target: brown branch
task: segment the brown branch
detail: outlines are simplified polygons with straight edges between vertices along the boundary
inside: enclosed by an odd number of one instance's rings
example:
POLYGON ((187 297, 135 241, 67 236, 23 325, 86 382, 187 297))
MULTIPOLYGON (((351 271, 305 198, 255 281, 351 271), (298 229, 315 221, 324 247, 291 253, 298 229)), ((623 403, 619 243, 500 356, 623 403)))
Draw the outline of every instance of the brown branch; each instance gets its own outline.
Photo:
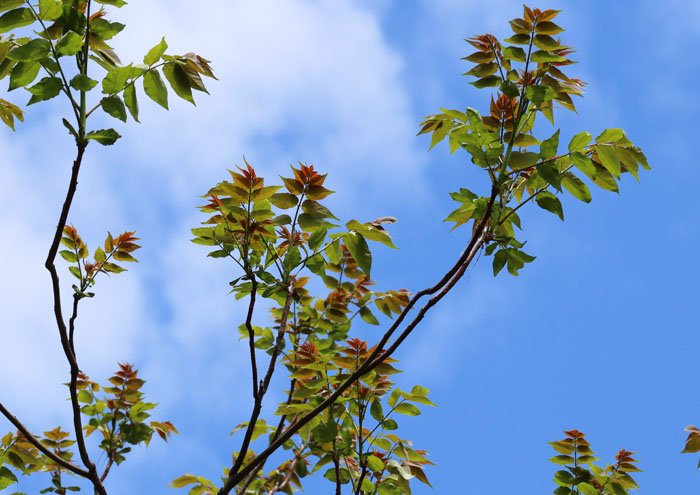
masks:
POLYGON ((361 486, 364 479, 367 473, 367 466, 366 461, 362 463, 362 469, 360 477, 356 486, 356 488, 355 495, 360 495, 361 493, 361 486))
POLYGON ((31 434, 25 426, 0 403, 0 411, 22 434, 27 440, 45 455, 57 464, 72 472, 77 475, 85 478, 89 478, 89 472, 84 470, 60 457, 45 447, 35 436, 31 434))
MULTIPOLYGON (((262 462, 260 466, 251 472, 241 487, 238 491, 239 494, 244 494, 250 485, 256 478, 259 472, 264 467, 265 461, 262 462)), ((282 432, 286 416, 282 415, 274 434, 270 441, 270 443, 275 441, 282 432)), ((297 379, 294 377, 291 381, 286 405, 291 403, 297 379)), ((296 421, 299 413, 297 413, 292 423, 296 421)))
POLYGON ((335 495, 341 495, 341 488, 340 469, 340 465, 339 458, 336 454, 333 459, 336 478, 336 486, 335 495))
POLYGON ((249 346, 252 375, 253 395, 254 399, 257 399, 258 393, 258 371, 257 369, 254 336, 254 331, 252 327, 252 316, 254 311, 257 285, 257 280, 253 274, 251 277, 252 286, 250 296, 250 300, 245 324, 249 334, 249 346))
POLYGON ((290 285, 287 290, 287 295, 282 315, 278 332, 266 375, 260 383, 247 429, 240 450, 230 471, 226 482, 219 492, 219 495, 223 495, 228 494, 235 485, 242 480, 244 476, 248 475, 250 471, 238 478, 235 483, 232 482, 241 467, 248 449, 256 423, 262 407, 262 401, 271 380, 279 353, 282 346, 293 295, 293 287, 290 285))
POLYGON ((77 378, 80 371, 72 345, 73 324, 77 315, 77 300, 74 299, 73 314, 70 321, 71 331, 70 336, 62 314, 59 278, 54 262, 73 199, 77 188, 79 171, 86 146, 86 142, 76 142, 78 152, 73 164, 69 186, 60 215, 58 224, 44 265, 51 275, 54 306, 54 314, 60 337, 61 344, 70 366, 70 372, 71 378, 69 387, 73 416, 73 422, 78 448, 82 462, 88 470, 88 478, 92 483, 98 495, 106 495, 106 491, 101 482, 94 463, 90 459, 83 434, 80 407, 77 397, 77 378))
MULTIPOLYGON (((219 491, 219 495, 227 495, 233 487, 258 466, 301 428, 335 401, 355 381, 370 371, 383 361, 376 359, 381 352, 383 360, 391 354, 382 353, 383 347, 417 301, 424 296, 439 293, 436 297, 431 299, 416 317, 400 338, 402 342, 430 308, 440 300, 456 283, 461 277, 476 253, 483 243, 487 225, 498 190, 494 186, 484 215, 477 225, 467 247, 454 265, 437 284, 416 294, 402 312, 394 323, 384 335, 373 352, 362 365, 347 378, 330 396, 292 425, 252 461, 237 473, 230 475, 224 487, 219 491), (446 287, 447 291, 437 293, 446 287)), ((391 353, 396 348, 392 345, 391 353)))

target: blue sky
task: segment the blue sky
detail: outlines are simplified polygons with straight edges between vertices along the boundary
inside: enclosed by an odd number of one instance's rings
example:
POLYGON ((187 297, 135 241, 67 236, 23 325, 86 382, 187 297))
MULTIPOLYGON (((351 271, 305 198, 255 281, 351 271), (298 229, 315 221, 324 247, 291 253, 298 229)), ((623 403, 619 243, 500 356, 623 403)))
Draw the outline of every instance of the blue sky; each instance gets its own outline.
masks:
MULTIPOLYGON (((472 52, 462 38, 487 31, 502 39, 510 34, 506 21, 522 14, 521 3, 513 1, 419 0, 412 2, 323 0, 235 1, 195 11, 191 2, 152 0, 113 11, 112 18, 128 24, 115 45, 123 61, 138 60, 164 33, 173 53, 194 51, 210 59, 220 81, 209 83, 211 96, 199 95, 197 107, 172 99, 169 113, 143 100, 141 124, 118 127, 124 138, 111 148, 89 147, 71 219, 89 245, 104 239, 104 231, 136 230, 142 239, 141 262, 123 275, 98 283, 98 296, 82 306, 78 332, 80 364, 92 378, 105 379, 120 359, 136 363, 146 381, 149 400, 160 403, 156 418, 171 419, 183 435, 134 454, 107 481, 111 493, 165 493, 169 480, 188 471, 216 479, 238 444, 227 433, 247 416, 250 403, 245 348, 236 340, 243 307, 226 294, 233 267, 205 257, 205 251, 189 242, 189 229, 200 221, 199 197, 245 156, 262 175, 287 174, 289 164, 301 160, 329 173, 330 204, 337 217, 367 220, 390 214, 400 219, 390 230, 400 251, 376 248, 374 274, 381 288, 419 290, 435 281, 462 249, 468 233, 441 222, 453 207, 447 193, 462 187, 485 191, 483 179, 460 153, 450 156, 445 145, 428 152, 429 139, 415 136, 421 118, 443 107, 488 109, 489 92, 468 86, 462 57, 472 52)), ((654 170, 623 181, 620 196, 595 189, 589 206, 568 197, 564 203, 566 222, 532 206, 521 215, 529 252, 538 258, 517 277, 491 275, 490 258, 480 262, 401 348, 398 384, 426 386, 439 407, 401 421, 402 435, 429 452, 437 465, 426 472, 436 490, 417 485, 413 493, 551 493, 555 466, 545 461, 553 452, 546 442, 561 438, 563 429, 582 429, 603 461, 611 459, 620 447, 637 452, 643 472, 636 477, 644 493, 677 493, 700 485, 696 455, 680 455, 686 425, 700 422, 700 396, 697 392, 697 242, 700 238, 692 172, 700 100, 693 89, 698 73, 692 53, 700 41, 700 4, 679 1, 595 2, 556 1, 531 7, 562 9, 563 41, 577 48, 570 74, 590 83, 577 115, 560 113, 562 141, 583 130, 596 134, 605 128, 620 127, 645 151, 654 170)), ((48 277, 42 265, 65 188, 73 150, 59 119, 67 108, 60 102, 30 108, 16 133, 0 129, 0 224, 4 237, 0 250, 3 347, 12 350, 0 363, 0 399, 34 430, 39 432, 70 421, 63 383, 68 375, 52 320, 48 277)), ((332 486, 324 480, 309 484, 308 493, 328 493, 332 486)), ((542 122, 535 133, 547 137, 557 130, 542 122)))

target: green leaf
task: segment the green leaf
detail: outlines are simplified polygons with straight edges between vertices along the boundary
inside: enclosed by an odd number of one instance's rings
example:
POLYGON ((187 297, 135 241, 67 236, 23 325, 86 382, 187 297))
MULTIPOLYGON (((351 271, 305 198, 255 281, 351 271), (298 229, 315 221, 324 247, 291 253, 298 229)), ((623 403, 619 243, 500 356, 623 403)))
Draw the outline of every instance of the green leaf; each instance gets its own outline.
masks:
POLYGON ((570 152, 581 151, 589 144, 592 139, 592 135, 590 133, 583 131, 572 138, 569 144, 568 148, 570 152))
POLYGON ((606 145, 595 145, 595 150, 601 163, 615 178, 620 179, 621 167, 620 161, 612 146, 606 145))
POLYGON ((549 51, 562 49, 566 47, 564 47, 558 43, 555 39, 548 35, 544 34, 536 34, 533 40, 533 44, 538 48, 549 51))
POLYGON ((381 422, 384 418, 383 408, 379 399, 374 399, 371 404, 370 411, 371 416, 377 421, 381 422))
POLYGON ((63 8, 61 0, 39 0, 39 15, 42 20, 46 20, 50 21, 58 19, 63 13, 63 8))
POLYGON ((326 226, 322 226, 322 227, 313 232, 309 238, 308 243, 309 247, 312 251, 316 251, 322 244, 325 239, 327 232, 326 226))
POLYGON ((504 80, 501 85, 499 89, 506 95, 511 98, 515 98, 519 95, 520 91, 516 84, 509 80, 504 80))
POLYGON ((495 278, 498 274, 503 268, 506 264, 507 260, 507 253, 505 249, 500 249, 502 250, 497 251, 494 256, 493 263, 493 272, 495 278))
POLYGON ((21 62, 16 64, 13 68, 10 74, 10 78, 9 91, 10 91, 19 87, 23 87, 33 82, 36 78, 41 67, 40 63, 36 61, 31 61, 29 62, 21 62))
POLYGON ((501 78, 496 75, 490 75, 469 83, 480 89, 487 87, 498 87, 501 83, 501 78))
POLYGON ((41 79, 38 83, 31 87, 25 89, 33 95, 28 103, 30 105, 42 101, 48 100, 58 95, 63 87, 61 79, 56 77, 46 77, 41 79))
POLYGON ((595 140, 597 144, 610 143, 620 144, 626 146, 633 144, 626 139, 625 133, 622 129, 616 128, 611 128, 603 131, 595 140))
POLYGON ((591 159, 586 155, 580 152, 576 151, 571 153, 571 159, 574 166, 583 172, 593 180, 596 174, 596 168, 593 163, 591 159))
POLYGON ((127 2, 123 0, 94 0, 98 3, 108 5, 117 6, 115 7, 120 8, 123 6, 127 4, 127 2))
POLYGON ((529 86, 526 90, 526 95, 527 99, 535 103, 542 103, 549 100, 553 99, 555 96, 555 92, 553 88, 549 86, 545 85, 535 85, 529 86))
POLYGON ((301 229, 307 232, 313 232, 319 229, 324 227, 324 222, 319 219, 314 217, 307 213, 303 213, 298 216, 297 221, 298 224, 301 229))
POLYGON ((168 108, 168 104, 167 89, 159 73, 154 69, 150 69, 144 76, 143 86, 146 93, 151 99, 167 110, 168 108))
POLYGON ((108 40, 120 32, 125 28, 125 25, 118 22, 111 22, 99 17, 90 21, 90 30, 92 35, 101 40, 108 40))
POLYGON ((561 33, 564 29, 553 23, 548 21, 543 22, 538 22, 535 28, 535 32, 539 34, 554 35, 561 33))
POLYGON ((595 172, 593 176, 589 175, 589 177, 593 182, 595 184, 603 189, 608 190, 614 192, 619 192, 618 186, 614 176, 605 168, 597 162, 592 162, 595 168, 595 172))
POLYGON ((547 191, 543 191, 537 195, 535 199, 538 206, 559 216, 562 221, 564 220, 563 209, 560 200, 556 196, 551 193, 547 191))
POLYGON ((542 159, 546 159, 556 155, 558 150, 559 138, 560 131, 558 128, 557 131, 549 138, 543 141, 540 146, 540 156, 542 159))
POLYGON ((83 403, 90 404, 93 402, 93 398, 92 394, 85 389, 83 389, 78 391, 77 398, 78 401, 83 403))
POLYGON ((488 76, 493 74, 498 71, 498 66, 495 62, 486 63, 478 64, 464 75, 479 77, 480 78, 488 76))
POLYGON ((561 179, 559 170, 557 164, 553 161, 548 161, 544 162, 537 163, 536 169, 540 177, 550 184, 559 191, 561 191, 561 179))
POLYGON ((585 495, 598 495, 598 490, 592 485, 588 483, 584 482, 577 484, 577 488, 579 492, 585 495))
POLYGON ((508 165, 512 170, 516 171, 523 170, 529 168, 533 166, 539 161, 540 157, 539 153, 529 152, 521 152, 513 151, 511 153, 508 165))
POLYGON ((331 212, 330 210, 318 202, 313 200, 308 200, 308 199, 303 202, 302 206, 302 210, 316 218, 324 219, 326 218, 330 218, 338 220, 331 212))
POLYGON ((36 61, 45 58, 50 53, 51 45, 49 41, 39 38, 38 39, 34 39, 12 51, 8 52, 7 57, 8 59, 20 62, 36 61))
POLYGON ((103 129, 90 132, 86 135, 86 139, 94 140, 103 145, 113 145, 115 141, 121 137, 114 129, 103 129))
POLYGON ((111 95, 121 92, 124 88, 128 80, 131 78, 133 69, 130 65, 125 67, 116 67, 111 69, 103 79, 102 84, 102 91, 104 94, 111 95))
POLYGON ((306 259, 306 265, 311 272, 321 277, 325 277, 325 260, 321 254, 316 254, 306 259))
POLYGON ((373 325, 379 325, 380 323, 371 311, 370 309, 365 306, 359 309, 361 318, 367 323, 373 325))
POLYGON ((2 12, 19 7, 25 4, 24 0, 0 0, 0 12, 2 12))
POLYGON ((119 261, 134 262, 138 262, 136 261, 138 260, 128 253, 123 251, 115 251, 113 254, 113 259, 119 261))
POLYGON ((94 256, 96 262, 99 263, 103 263, 106 259, 106 255, 102 248, 98 247, 95 251, 94 256))
POLYGON ((83 74, 78 74, 71 79, 70 84, 73 88, 79 91, 83 91, 87 92, 94 88, 98 83, 98 81, 94 80, 83 74))
POLYGON ((164 65, 163 68, 163 73, 170 84, 175 93, 183 99, 195 105, 188 77, 182 66, 175 62, 164 65))
POLYGON ((148 51, 146 55, 143 60, 144 64, 151 66, 157 62, 168 48, 165 38, 162 38, 161 42, 160 42, 148 51))
POLYGON ((32 24, 35 20, 32 10, 28 8, 16 8, 18 9, 11 10, 0 16, 0 33, 4 33, 16 28, 26 26, 32 24))
POLYGON ((275 206, 279 208, 286 209, 294 207, 298 204, 298 198, 294 194, 288 193, 275 193, 267 199, 275 206))
POLYGON ((511 46, 503 48, 503 54, 505 58, 511 60, 521 62, 526 62, 526 54, 523 48, 511 46))
POLYGON ((591 202, 592 198, 589 190, 585 183, 571 172, 569 171, 562 175, 561 183, 568 192, 578 199, 587 203, 591 202))
POLYGON ((407 402, 403 402, 394 407, 394 412, 407 415, 414 416, 420 415, 421 413, 420 409, 416 406, 407 402))
POLYGON ((371 471, 376 472, 381 472, 384 468, 384 462, 379 458, 373 455, 367 456, 367 466, 371 471))
POLYGON ((520 34, 516 34, 508 38, 504 39, 505 42, 510 43, 522 45, 526 45, 530 43, 530 36, 531 35, 522 33, 520 34))
POLYGON ((572 456, 564 455, 558 455, 548 459, 549 461, 559 465, 563 465, 572 464, 574 463, 574 459, 572 456))
POLYGON ((566 59, 554 53, 550 53, 549 51, 543 50, 537 50, 531 54, 531 59, 530 57, 531 62, 543 63, 546 62, 562 62, 566 61, 566 59))
POLYGON ((101 100, 101 104, 102 108, 105 112, 113 117, 118 119, 126 123, 127 116, 126 109, 122 100, 118 96, 114 95, 115 96, 106 97, 101 100))
POLYGON ((135 88, 134 84, 129 84, 125 89, 123 95, 124 101, 133 119, 137 122, 139 122, 138 118, 139 108, 135 88))
POLYGON ((80 52, 83 46, 83 37, 73 31, 68 31, 57 41, 55 49, 59 57, 62 56, 71 56, 80 52))
POLYGON ((0 491, 15 483, 17 483, 18 479, 8 468, 4 466, 0 466, 0 491))
POLYGON ((301 255, 299 250, 296 246, 292 246, 287 252, 282 263, 286 273, 289 273, 301 263, 301 255))
POLYGON ((338 427, 336 423, 331 419, 325 423, 321 422, 315 427, 311 431, 314 436, 314 441, 321 443, 325 443, 332 442, 336 437, 338 433, 338 427))
POLYGON ((63 250, 58 253, 64 258, 64 259, 70 263, 74 263, 78 261, 78 258, 75 252, 66 250, 63 250))
POLYGON ((108 272, 117 274, 127 270, 116 264, 107 262, 103 265, 104 269, 108 272))
POLYGON ((364 273, 369 277, 371 268, 372 258, 370 250, 364 237, 359 232, 351 232, 343 239, 348 250, 364 273))

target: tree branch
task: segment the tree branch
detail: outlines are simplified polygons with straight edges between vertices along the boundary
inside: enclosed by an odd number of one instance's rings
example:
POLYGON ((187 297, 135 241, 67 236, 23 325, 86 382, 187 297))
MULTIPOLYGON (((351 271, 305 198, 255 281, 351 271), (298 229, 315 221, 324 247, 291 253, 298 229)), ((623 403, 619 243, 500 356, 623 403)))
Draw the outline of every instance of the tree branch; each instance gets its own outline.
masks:
POLYGON ((250 296, 250 300, 245 324, 249 334, 249 343, 253 388, 253 395, 254 399, 257 399, 258 393, 258 373, 256 361, 254 331, 252 327, 252 316, 254 311, 257 285, 257 280, 253 274, 251 278, 252 286, 250 296))
POLYGON ((88 472, 58 456, 45 447, 35 436, 31 434, 25 426, 0 403, 0 411, 24 436, 27 440, 45 455, 57 464, 74 473, 85 478, 89 478, 89 472, 88 472))
POLYGON ((248 449, 257 420, 261 410, 263 398, 266 392, 274 372, 276 361, 282 346, 293 295, 293 286, 289 285, 278 332, 266 375, 260 383, 251 415, 241 448, 231 469, 228 478, 226 482, 219 492, 219 495, 226 495, 234 488, 236 484, 249 474, 252 469, 247 471, 245 474, 239 477, 236 476, 241 467, 248 449), (235 483, 231 481, 235 478, 237 478, 235 483))
POLYGON ((345 380, 330 396, 292 425, 252 461, 237 473, 230 474, 224 487, 219 491, 219 495, 225 495, 246 476, 255 469, 270 455, 301 428, 335 401, 355 381, 373 369, 394 351, 397 346, 392 346, 389 352, 382 352, 383 347, 417 301, 424 296, 439 293, 431 299, 401 335, 400 340, 404 340, 429 309, 437 303, 456 283, 461 277, 478 250, 483 244, 494 201, 498 193, 498 189, 494 186, 484 215, 476 227, 468 245, 453 267, 447 272, 437 284, 416 294, 402 312, 394 323, 384 335, 373 352, 362 365, 345 380), (381 354, 381 359, 376 359, 381 354))

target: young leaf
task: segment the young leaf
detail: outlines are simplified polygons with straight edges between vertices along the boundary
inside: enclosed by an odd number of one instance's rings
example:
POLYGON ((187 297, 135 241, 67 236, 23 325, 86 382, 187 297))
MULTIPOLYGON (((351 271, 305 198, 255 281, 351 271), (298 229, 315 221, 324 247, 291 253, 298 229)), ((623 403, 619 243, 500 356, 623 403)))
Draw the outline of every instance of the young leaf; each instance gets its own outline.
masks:
POLYGON ((592 199, 590 192, 585 183, 571 172, 569 171, 562 175, 561 183, 568 192, 578 199, 587 203, 589 203, 592 199))
POLYGON ((177 95, 195 105, 188 78, 183 68, 177 62, 173 62, 163 66, 163 73, 174 91, 177 95))
POLYGON ((55 49, 59 57, 62 56, 71 56, 80 52, 83 46, 83 37, 73 31, 68 31, 57 41, 55 49))
POLYGON ((589 144, 592 139, 592 135, 589 133, 584 131, 574 136, 571 140, 569 144, 568 148, 570 152, 581 151, 589 144))
POLYGON ((357 232, 350 232, 344 239, 345 244, 353 257, 357 262, 362 271, 369 277, 371 268, 372 259, 370 250, 363 236, 357 232))
POLYGON ((161 78, 159 73, 154 69, 150 69, 144 76, 143 84, 146 94, 154 101, 167 110, 168 108, 168 104, 167 89, 161 78))
POLYGON ((536 196, 536 202, 540 207, 553 213, 560 217, 562 221, 564 220, 563 209, 560 200, 555 196, 547 191, 543 191, 536 196))
POLYGON ((32 40, 25 44, 7 53, 7 58, 19 62, 36 61, 44 58, 49 54, 51 46, 50 42, 40 38, 32 40))
POLYGON ((70 84, 73 88, 79 91, 89 91, 97 85, 98 81, 94 80, 83 74, 78 74, 71 79, 70 84))
POLYGON ((101 102, 102 109, 108 114, 126 123, 127 116, 126 109, 122 100, 118 96, 114 95, 114 96, 107 97, 102 99, 101 102))
POLYGON ((164 53, 168 46, 163 37, 161 42, 151 48, 143 60, 145 65, 151 66, 157 62, 161 57, 164 53))
POLYGON ((11 10, 0 16, 0 33, 4 33, 16 28, 26 26, 32 24, 35 20, 32 10, 28 8, 16 8, 18 9, 11 10))
POLYGON ((93 140, 98 142, 103 145, 113 145, 115 141, 121 137, 114 129, 104 129, 90 132, 86 135, 86 139, 93 140))
POLYGON ((38 83, 31 87, 25 88, 33 95, 27 105, 31 105, 35 103, 53 98, 59 94, 63 86, 61 79, 56 77, 46 77, 41 79, 38 83))
POLYGON ((8 90, 11 91, 19 87, 23 87, 33 82, 37 76, 41 67, 40 63, 37 61, 31 61, 27 62, 18 62, 13 68, 10 74, 10 82, 8 90))
POLYGON ((138 118, 139 108, 135 88, 134 84, 129 84, 125 89, 123 94, 124 102, 130 113, 133 119, 137 122, 139 122, 138 118))

